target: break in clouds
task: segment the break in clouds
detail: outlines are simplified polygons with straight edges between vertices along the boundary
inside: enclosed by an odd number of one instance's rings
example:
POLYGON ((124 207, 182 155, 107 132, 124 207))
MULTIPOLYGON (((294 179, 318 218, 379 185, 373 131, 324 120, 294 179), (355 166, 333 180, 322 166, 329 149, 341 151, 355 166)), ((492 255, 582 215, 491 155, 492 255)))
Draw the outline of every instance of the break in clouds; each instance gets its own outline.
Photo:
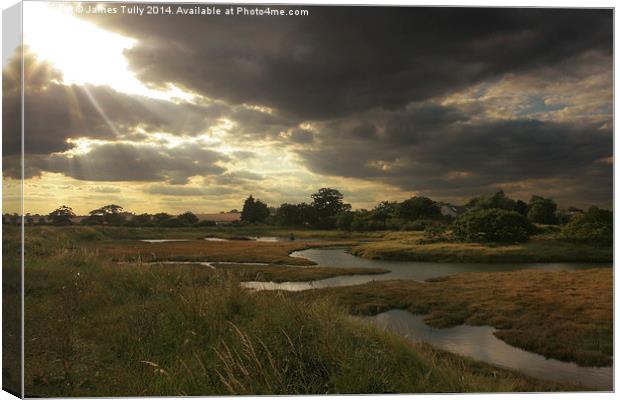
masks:
MULTIPOLYGON (((403 196, 415 193, 457 203, 475 195, 501 189, 524 199, 533 194, 552 195, 564 205, 612 204, 612 14, 611 10, 442 8, 310 7, 309 17, 193 17, 99 15, 81 17, 101 28, 135 40, 135 44, 123 52, 131 72, 147 87, 164 89, 175 86, 194 96, 188 100, 165 100, 125 93, 107 86, 65 84, 62 72, 30 52, 25 59, 26 178, 39 179, 48 172, 83 181, 120 182, 140 186, 145 195, 210 198, 226 195, 240 198, 252 191, 271 193, 274 203, 289 201, 286 194, 300 191, 299 181, 280 179, 273 164, 286 158, 288 175, 312 176, 312 182, 341 182, 340 189, 357 193, 367 182, 388 185, 403 196)), ((14 63, 4 68, 4 132, 18 128, 19 96, 14 63)), ((6 139, 4 143, 5 173, 17 177, 19 142, 6 139)))

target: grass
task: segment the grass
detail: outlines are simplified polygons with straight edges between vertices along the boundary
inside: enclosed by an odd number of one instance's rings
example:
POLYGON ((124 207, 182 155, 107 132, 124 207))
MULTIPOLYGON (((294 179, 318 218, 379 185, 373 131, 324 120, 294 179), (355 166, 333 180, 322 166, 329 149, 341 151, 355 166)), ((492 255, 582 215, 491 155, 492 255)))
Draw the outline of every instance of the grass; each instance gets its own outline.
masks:
POLYGON ((154 239, 201 239, 205 237, 215 237, 227 239, 235 239, 253 237, 278 237, 289 238, 291 233, 298 239, 318 238, 325 239, 379 239, 389 234, 388 232, 349 232, 334 230, 289 229, 264 225, 230 226, 202 227, 181 227, 175 228, 147 227, 85 226, 76 225, 63 227, 47 226, 27 226, 27 230, 37 235, 58 234, 74 237, 79 236, 87 240, 131 240, 154 239))
POLYGON ((409 238, 400 238, 369 242, 360 244, 352 248, 351 253, 357 256, 373 259, 411 261, 452 262, 487 263, 515 263, 538 262, 611 262, 613 258, 613 248, 564 242, 546 237, 534 237, 528 242, 521 244, 503 245, 468 243, 454 243, 444 242, 425 244, 418 244, 419 236, 414 233, 409 238))
POLYGON ((3 235, 2 279, 2 376, 2 388, 19 397, 21 393, 21 310, 22 303, 21 298, 21 251, 18 236, 19 232, 17 231, 3 235))
POLYGON ((120 265, 107 261, 98 253, 57 247, 44 256, 29 256, 26 265, 26 396, 109 396, 271 394, 462 392, 554 391, 580 389, 572 386, 543 381, 412 343, 348 316, 344 309, 328 299, 296 299, 280 294, 245 291, 239 286, 234 274, 189 265, 120 265))
POLYGON ((371 275, 388 273, 389 270, 378 268, 347 268, 325 267, 292 267, 277 265, 255 265, 233 264, 222 264, 214 263, 213 266, 220 270, 225 270, 235 273, 241 281, 289 282, 313 281, 330 278, 338 276, 359 275, 371 275))
POLYGON ((426 314, 425 322, 436 327, 447 327, 461 324, 480 325, 489 325, 498 329, 495 335, 509 344, 550 357, 566 361, 573 361, 585 366, 606 366, 612 364, 613 342, 613 272, 611 268, 598 268, 590 270, 550 272, 535 270, 524 270, 512 272, 477 273, 464 273, 423 283, 412 281, 377 281, 357 286, 314 290, 298 294, 302 298, 311 298, 322 295, 334 300, 355 314, 375 314, 394 308, 405 309, 417 314, 426 314))
MULTIPOLYGON (((522 330, 530 326, 544 326, 549 337, 537 336, 560 347, 568 329, 575 334, 563 347, 607 352, 611 327, 608 321, 607 296, 611 296, 611 279, 602 272, 596 285, 586 271, 567 282, 553 278, 533 280, 529 292, 519 288, 530 276, 505 277, 506 289, 511 278, 515 287, 507 295, 491 273, 484 280, 471 273, 471 280, 422 284, 411 282, 388 282, 298 295, 244 290, 237 282, 248 277, 288 281, 307 273, 315 277, 327 272, 318 267, 286 267, 293 259, 302 264, 309 262, 289 256, 290 251, 310 245, 302 241, 280 243, 233 241, 224 243, 200 241, 152 244, 119 238, 128 231, 110 232, 110 228, 69 227, 65 228, 39 227, 27 229, 26 254, 26 379, 26 396, 97 396, 374 393, 557 391, 582 389, 574 386, 539 380, 408 341, 349 316, 350 312, 367 314, 394 307, 433 314, 432 324, 442 326, 457 323, 502 323, 500 334, 514 332, 514 338, 529 338, 522 330), (197 265, 144 264, 152 258, 247 262, 267 262, 266 266, 221 266, 217 271, 197 265), (583 329, 598 325, 589 341, 583 341, 583 329), (135 259, 136 263, 118 264, 112 258, 135 259), (435 287, 435 292, 423 292, 422 286, 435 287), (557 297, 549 291, 561 289, 557 297), (536 301, 531 298, 537 293, 542 293, 536 301), (533 316, 538 308, 543 316, 533 316)), ((18 231, 4 227, 4 257, 18 244, 18 231)), ((384 240, 408 240, 408 233, 379 233, 384 240)))
POLYGON ((306 249, 310 247, 321 247, 337 245, 343 245, 343 242, 305 242, 301 241, 287 242, 266 242, 244 241, 213 242, 201 240, 177 242, 151 243, 125 240, 127 241, 109 241, 97 242, 88 246, 93 250, 113 260, 122 261, 202 261, 225 262, 250 262, 291 265, 313 265, 314 263, 303 258, 289 256, 291 252, 306 249))

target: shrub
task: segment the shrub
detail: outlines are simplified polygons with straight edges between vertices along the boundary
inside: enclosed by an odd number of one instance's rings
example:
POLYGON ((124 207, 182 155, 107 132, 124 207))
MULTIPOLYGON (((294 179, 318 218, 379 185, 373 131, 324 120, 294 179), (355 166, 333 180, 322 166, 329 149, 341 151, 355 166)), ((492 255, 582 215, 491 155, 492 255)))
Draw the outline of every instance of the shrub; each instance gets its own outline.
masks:
POLYGON ((187 212, 181 214, 177 216, 177 219, 186 225, 191 225, 197 223, 199 220, 197 216, 188 210, 187 212))
POLYGON ((336 220, 336 224, 338 229, 346 231, 350 231, 355 214, 353 212, 349 211, 346 211, 339 213, 336 220))
POLYGON ((423 231, 429 227, 438 225, 442 224, 437 221, 425 219, 420 219, 414 221, 408 222, 403 225, 402 230, 409 231, 423 231))
POLYGON ((613 242, 613 212, 608 210, 603 210, 593 206, 586 213, 575 215, 568 224, 563 227, 560 236, 561 239, 574 242, 581 242, 599 245, 611 245, 613 242))
POLYGON ((216 226, 216 222, 215 221, 207 220, 203 220, 195 224, 195 226, 200 227, 212 227, 216 226))
POLYGON ((182 221, 177 218, 171 218, 163 221, 158 224, 159 226, 164 227, 171 228, 187 226, 182 221))
POLYGON ((481 209, 468 212, 458 217, 454 222, 452 226, 452 234, 454 239, 463 242, 491 242, 510 243, 527 241, 529 236, 534 232, 534 227, 524 216, 515 211, 509 211, 501 209, 481 209))
POLYGON ((557 224, 556 214, 557 207, 556 203, 552 199, 548 199, 537 196, 532 196, 528 209, 527 218, 534 223, 545 224, 557 224))

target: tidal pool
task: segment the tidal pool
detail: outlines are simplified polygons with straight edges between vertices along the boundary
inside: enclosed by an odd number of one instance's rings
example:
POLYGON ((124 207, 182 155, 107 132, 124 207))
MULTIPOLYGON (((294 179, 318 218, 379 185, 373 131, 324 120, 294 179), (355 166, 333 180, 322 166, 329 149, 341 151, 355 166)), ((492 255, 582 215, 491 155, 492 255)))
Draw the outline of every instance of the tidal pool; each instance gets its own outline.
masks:
POLYGON ((389 273, 374 275, 364 275, 342 276, 315 281, 301 282, 285 282, 281 283, 267 282, 243 282, 244 287, 260 290, 276 290, 297 291, 320 288, 346 286, 363 284, 372 281, 401 279, 423 281, 433 278, 451 275, 464 272, 504 272, 525 269, 536 269, 549 271, 570 270, 577 270, 605 266, 610 266, 610 264, 584 263, 493 263, 455 263, 433 262, 390 261, 366 259, 354 256, 349 253, 343 248, 314 248, 291 253, 291 256, 304 258, 314 262, 320 267, 334 267, 345 268, 349 267, 364 268, 380 268, 389 270, 389 273))
POLYGON ((428 343, 435 347, 502 367, 517 370, 525 374, 538 378, 581 385, 587 388, 606 391, 613 391, 613 367, 582 367, 574 363, 548 359, 543 356, 511 346, 493 335, 494 328, 487 326, 476 326, 462 325, 450 328, 434 328, 426 324, 423 316, 413 314, 404 310, 394 309, 371 317, 363 318, 382 328, 416 341, 420 341, 428 343))

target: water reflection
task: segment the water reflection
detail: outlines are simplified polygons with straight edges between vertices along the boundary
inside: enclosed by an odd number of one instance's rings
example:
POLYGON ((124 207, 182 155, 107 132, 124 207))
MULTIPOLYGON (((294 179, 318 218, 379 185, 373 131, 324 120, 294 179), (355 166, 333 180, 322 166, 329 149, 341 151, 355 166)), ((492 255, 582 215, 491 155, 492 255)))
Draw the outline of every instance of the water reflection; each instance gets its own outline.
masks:
POLYGON ((487 263, 456 263, 434 262, 390 261, 365 259, 351 255, 342 248, 316 248, 293 252, 291 256, 304 258, 314 262, 320 267, 357 268, 382 268, 390 271, 389 273, 376 275, 363 275, 341 276, 321 280, 305 282, 285 282, 281 283, 267 282, 246 282, 242 284, 246 287, 258 290, 276 290, 297 291, 329 287, 336 287, 362 284, 377 280, 387 280, 402 279, 422 281, 432 278, 446 276, 464 272, 504 272, 525 269, 536 269, 548 271, 571 270, 577 270, 603 266, 607 267, 611 264, 583 263, 511 263, 507 264, 487 263))
POLYGON ((450 328, 436 329, 424 323, 423 316, 415 315, 403 310, 391 310, 366 319, 382 328, 414 340, 426 342, 438 348, 486 362, 502 367, 518 370, 533 377, 581 385, 593 389, 609 391, 613 389, 613 367, 598 368, 594 367, 581 367, 574 363, 564 362, 544 357, 509 345, 493 335, 494 329, 488 326, 474 326, 462 325, 450 328))

